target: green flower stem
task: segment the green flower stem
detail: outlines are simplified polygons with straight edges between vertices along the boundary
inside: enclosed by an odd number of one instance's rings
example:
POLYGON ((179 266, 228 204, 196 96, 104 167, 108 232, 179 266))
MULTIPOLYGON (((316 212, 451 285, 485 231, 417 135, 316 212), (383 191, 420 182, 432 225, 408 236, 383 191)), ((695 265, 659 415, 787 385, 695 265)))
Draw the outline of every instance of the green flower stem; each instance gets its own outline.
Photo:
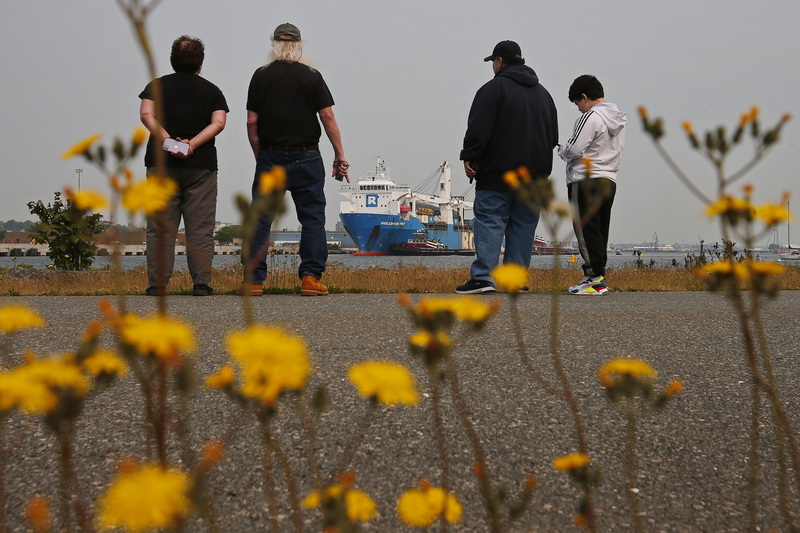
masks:
POLYGON ((278 520, 277 499, 275 487, 273 466, 272 457, 270 446, 264 429, 267 422, 259 418, 262 428, 263 443, 262 462, 264 470, 265 484, 265 490, 267 502, 267 507, 270 525, 270 530, 274 533, 280 533, 280 528, 278 520))
POLYGON ((167 369, 159 363, 156 373, 157 383, 157 411, 154 415, 155 424, 154 428, 155 432, 155 440, 159 463, 163 469, 168 468, 167 445, 167 429, 166 429, 168 417, 167 388, 167 369))
POLYGON ((479 437, 470 417, 462 392, 454 359, 448 349, 443 358, 446 362, 452 397, 458 413, 472 448, 474 457, 478 467, 476 474, 479 480, 480 488, 488 514, 487 519, 490 531, 497 533, 502 530, 498 508, 492 487, 485 454, 479 437))
POLYGON ((73 420, 63 420, 60 429, 55 433, 59 444, 61 468, 60 497, 62 518, 65 529, 70 530, 70 502, 74 496, 76 518, 81 531, 85 533, 94 533, 94 528, 82 495, 75 470, 73 444, 74 424, 73 420))
MULTIPOLYGON (((561 253, 558 246, 555 254, 551 278, 551 311, 550 346, 553 364, 563 391, 562 395, 566 401, 571 412, 575 429, 576 439, 579 452, 588 455, 588 448, 586 443, 583 419, 581 412, 562 362, 559 345, 560 292, 558 286, 561 269, 559 258, 561 253)), ((593 499, 593 488, 586 483, 583 487, 584 493, 586 514, 586 525, 588 530, 593 532, 597 531, 593 499)))
MULTIPOLYGON (((785 444, 788 444, 792 455, 793 469, 797 477, 798 471, 798 466, 797 448, 790 422, 781 418, 777 410, 773 408, 773 420, 776 432, 776 449, 778 461, 778 486, 780 507, 784 520, 790 531, 798 531, 794 520, 789 502, 787 458, 785 444)), ((758 291, 754 289, 751 295, 751 314, 755 331, 758 341, 765 376, 769 386, 778 400, 778 407, 782 408, 775 379, 772 363, 761 314, 761 296, 758 291)))
POLYGON ((373 420, 377 407, 377 402, 373 399, 369 401, 369 405, 360 423, 356 425, 357 430, 352 433, 351 439, 347 446, 344 447, 344 452, 329 477, 329 482, 334 482, 336 475, 342 473, 350 467, 356 452, 360 447, 373 420))
MULTIPOLYGON (((450 462, 446 439, 443 428, 442 401, 442 381, 439 374, 435 368, 427 367, 431 390, 432 398, 432 410, 434 431, 440 458, 442 470, 442 475, 441 486, 445 493, 449 493, 451 480, 450 466, 450 462)), ((441 531, 445 533, 448 529, 447 520, 441 520, 441 531)))
POLYGON ((758 530, 758 500, 756 490, 759 480, 760 442, 760 426, 761 392, 759 387, 754 381, 751 386, 752 406, 750 440, 749 463, 747 481, 748 479, 748 499, 749 531, 753 532, 758 530))
POLYGON ((274 452, 284 473, 289 493, 289 501, 292 512, 293 525, 296 532, 301 533, 303 530, 303 526, 297 480, 290 461, 279 441, 275 437, 272 433, 269 427, 269 419, 266 417, 260 419, 262 427, 264 441, 267 454, 271 451, 274 452))
POLYGON ((8 533, 8 529, 6 507, 6 501, 7 499, 5 481, 6 463, 7 458, 6 453, 5 426, 6 414, 2 413, 0 416, 0 533, 8 533))
POLYGON ((190 470, 194 469, 196 465, 196 457, 191 448, 191 440, 189 428, 190 426, 190 406, 191 404, 188 391, 182 390, 178 390, 178 412, 175 421, 174 428, 177 438, 183 464, 190 470))
POLYGON ((558 397, 563 397, 563 395, 557 391, 552 386, 533 365, 529 357, 523 335, 519 312, 517 295, 512 293, 510 310, 512 322, 512 329, 514 330, 518 353, 523 366, 531 375, 536 382, 549 394, 558 397))
POLYGON ((316 424, 313 418, 310 414, 307 406, 304 400, 305 396, 304 393, 295 399, 294 405, 306 435, 305 446, 306 459, 313 486, 315 490, 320 490, 322 487, 319 464, 317 460, 317 449, 318 437, 316 424))
MULTIPOLYGON (((625 468, 625 478, 626 494, 629 504, 634 525, 634 531, 640 533, 644 531, 644 528, 638 505, 638 494, 635 492, 636 486, 636 416, 634 406, 630 405, 625 411, 626 425, 625 468)), ((631 398, 630 403, 634 402, 631 398)))
POLYGON ((657 140, 654 140, 654 144, 656 149, 660 155, 682 183, 705 205, 711 204, 712 202, 703 192, 698 189, 680 168, 672 159, 666 151, 657 140))

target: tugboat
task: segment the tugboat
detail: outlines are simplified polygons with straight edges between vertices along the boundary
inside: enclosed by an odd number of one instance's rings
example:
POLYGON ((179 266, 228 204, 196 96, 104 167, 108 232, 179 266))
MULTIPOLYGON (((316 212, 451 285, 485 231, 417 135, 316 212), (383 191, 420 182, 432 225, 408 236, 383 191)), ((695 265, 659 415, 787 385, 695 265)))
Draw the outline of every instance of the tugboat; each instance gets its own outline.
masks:
POLYGON ((442 243, 437 240, 430 240, 427 230, 422 230, 415 232, 414 237, 405 243, 393 244, 390 248, 390 255, 406 256, 459 255, 475 255, 475 250, 453 250, 448 248, 442 243))
POLYGON ((445 161, 438 169, 437 195, 420 194, 407 185, 398 185, 388 175, 388 170, 383 160, 377 157, 375 173, 368 173, 354 184, 343 184, 339 193, 348 200, 340 202, 340 217, 345 229, 357 245, 356 255, 386 255, 391 254, 393 245, 409 244, 419 232, 427 232, 426 240, 439 243, 451 253, 474 252, 474 245, 472 221, 465 218, 465 211, 472 211, 473 203, 465 201, 464 196, 451 196, 451 166, 445 161))

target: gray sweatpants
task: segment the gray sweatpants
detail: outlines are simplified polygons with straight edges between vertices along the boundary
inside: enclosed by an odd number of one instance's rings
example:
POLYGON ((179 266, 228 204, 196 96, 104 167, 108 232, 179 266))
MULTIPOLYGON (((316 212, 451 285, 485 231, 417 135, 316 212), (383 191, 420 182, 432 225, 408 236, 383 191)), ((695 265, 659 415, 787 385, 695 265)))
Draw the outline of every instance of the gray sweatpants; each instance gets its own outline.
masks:
MULTIPOLYGON (((214 252, 213 232, 215 224, 217 192, 217 170, 187 167, 167 167, 167 175, 178 183, 178 190, 166 208, 148 219, 147 228, 147 269, 149 285, 158 287, 167 286, 174 268, 176 238, 182 216, 185 229, 188 268, 194 284, 210 284, 212 276, 212 263, 214 252)), ((154 175, 156 170, 154 167, 147 167, 148 176, 154 175)))

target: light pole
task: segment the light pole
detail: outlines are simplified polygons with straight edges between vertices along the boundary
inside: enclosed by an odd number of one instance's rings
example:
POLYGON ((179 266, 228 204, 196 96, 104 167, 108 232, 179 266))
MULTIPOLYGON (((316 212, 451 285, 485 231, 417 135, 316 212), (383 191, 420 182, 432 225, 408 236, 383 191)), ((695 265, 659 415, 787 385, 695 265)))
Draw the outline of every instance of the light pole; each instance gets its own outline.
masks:
POLYGON ((83 171, 83 169, 82 168, 79 168, 75 169, 75 172, 78 176, 78 189, 79 191, 81 187, 80 183, 81 175, 83 171))

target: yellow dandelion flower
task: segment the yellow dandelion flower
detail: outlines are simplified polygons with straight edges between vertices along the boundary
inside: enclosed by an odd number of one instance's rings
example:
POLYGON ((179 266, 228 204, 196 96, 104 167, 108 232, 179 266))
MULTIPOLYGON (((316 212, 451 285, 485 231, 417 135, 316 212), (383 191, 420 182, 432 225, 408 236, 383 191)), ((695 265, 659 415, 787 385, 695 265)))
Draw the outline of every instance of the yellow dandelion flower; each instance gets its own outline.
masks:
POLYGON ((687 135, 692 136, 695 134, 694 132, 692 123, 689 121, 684 121, 681 125, 687 135))
POLYGON ((617 379, 632 378, 642 380, 656 380, 657 374, 647 363, 640 359, 626 358, 618 358, 610 361, 601 367, 597 372, 599 380, 607 389, 615 385, 617 379))
POLYGON ((668 398, 671 398, 682 392, 683 388, 683 383, 679 380, 673 380, 666 386, 663 392, 663 395, 668 398))
POLYGON ((557 457, 552 461, 553 466, 556 470, 569 472, 583 468, 591 462, 591 458, 587 455, 582 453, 572 453, 567 455, 557 457))
POLYGON ((126 375, 128 371, 125 361, 116 355, 113 351, 105 349, 97 349, 90 356, 83 360, 82 367, 92 375, 96 377, 103 376, 112 376, 121 377, 126 375))
POLYGON ((433 349, 450 346, 452 342, 449 336, 445 333, 440 331, 435 334, 433 334, 427 331, 420 331, 409 336, 409 345, 426 349, 433 349))
POLYGON ((750 112, 750 121, 754 122, 758 121, 760 110, 761 109, 757 106, 752 106, 750 112))
POLYGON ((475 322, 482 322, 486 320, 498 310, 494 306, 484 301, 471 296, 459 296, 461 297, 443 298, 422 298, 415 308, 415 313, 427 320, 431 320, 439 313, 450 313, 462 321, 475 322))
POLYGON ((517 293, 528 284, 529 270, 523 266, 509 263, 500 265, 494 269, 490 274, 497 284, 499 289, 512 293, 517 293))
POLYGON ((103 331, 103 323, 97 319, 93 319, 88 323, 81 340, 82 343, 87 344, 95 341, 103 331))
POLYGON ((520 180, 518 175, 516 171, 508 171, 504 173, 503 178, 504 182, 512 189, 517 189, 520 185, 520 180))
POLYGON ((431 487, 427 489, 422 489, 430 504, 436 511, 438 515, 443 515, 448 522, 452 524, 458 523, 462 520, 463 509, 460 503, 453 493, 445 493, 444 489, 437 487, 431 487))
POLYGON ((755 218, 763 221, 766 226, 770 227, 783 222, 791 220, 791 214, 785 205, 768 203, 759 205, 755 209, 755 218))
POLYGON ((397 503, 397 510, 400 517, 404 524, 411 527, 429 528, 439 516, 436 510, 431 504, 423 491, 419 489, 410 489, 402 494, 397 503))
POLYGON ((178 320, 162 315, 156 315, 146 318, 130 313, 122 318, 120 326, 120 335, 124 343, 134 347, 142 355, 153 355, 163 362, 169 364, 177 361, 181 353, 192 353, 195 349, 195 343, 193 331, 190 325, 178 320))
POLYGON ((397 509, 402 521, 407 525, 413 527, 428 528, 442 515, 450 524, 455 524, 461 521, 463 513, 463 507, 454 494, 445 492, 442 488, 429 486, 426 481, 422 481, 419 488, 411 489, 402 494, 398 501, 397 509))
POLYGON ((395 363, 383 361, 367 361, 350 367, 348 374, 349 379, 356 388, 361 396, 367 398, 375 398, 380 404, 390 406, 400 404, 415 406, 419 400, 419 396, 415 386, 414 378, 405 366, 395 363))
POLYGON ((787 270, 785 265, 773 262, 768 262, 749 260, 746 264, 754 274, 765 276, 769 276, 782 274, 787 270))
POLYGON ((715 202, 707 206, 705 213, 709 218, 713 218, 719 216, 731 214, 735 212, 744 215, 753 215, 755 208, 748 200, 736 198, 729 196, 722 196, 715 202))
POLYGON ((411 301, 409 296, 405 293, 399 293, 397 297, 397 302, 401 307, 410 308, 411 308, 411 301))
POLYGON ((88 391, 89 383, 79 367, 75 363, 74 354, 64 354, 64 355, 47 359, 37 359, 20 368, 20 371, 29 375, 31 379, 38 381, 53 389, 73 391, 77 396, 83 396, 88 391))
POLYGON ((26 505, 26 517, 32 529, 36 533, 43 533, 51 530, 52 526, 52 517, 50 505, 47 499, 42 497, 33 497, 26 505))
POLYGON ((86 377, 74 363, 74 355, 68 354, 63 356, 40 360, 30 355, 26 359, 26 363, 10 371, 0 373, 0 413, 16 408, 32 414, 48 414, 58 407, 58 392, 64 391, 83 398, 90 387, 86 377))
POLYGON ((311 509, 318 507, 322 502, 321 494, 317 491, 313 491, 305 497, 301 503, 301 507, 311 509))
POLYGON ((192 509, 192 505, 188 495, 192 484, 187 474, 175 469, 165 470, 154 464, 148 464, 140 467, 131 467, 128 471, 121 473, 99 500, 98 525, 104 530, 123 528, 132 532, 140 532, 156 529, 165 529, 173 527, 182 519, 189 515, 192 509))
POLYGON ((243 331, 229 333, 226 338, 227 348, 232 357, 242 368, 241 375, 243 383, 241 391, 245 396, 258 399, 271 405, 284 390, 300 390, 304 388, 310 373, 310 366, 305 343, 301 338, 287 333, 278 328, 255 325, 243 331))
POLYGON ((581 161, 584 167, 584 173, 588 174, 592 172, 591 171, 593 167, 593 160, 587 157, 583 157, 582 156, 581 161))
POLYGON ((45 322, 39 314, 28 306, 19 304, 11 304, 0 307, 0 333, 8 334, 20 330, 25 329, 40 328, 44 327, 45 322))
POLYGON ((780 121, 782 125, 783 124, 791 120, 792 119, 792 115, 789 113, 784 113, 781 117, 780 121))
POLYGON ((739 129, 744 129, 749 121, 750 121, 750 114, 748 111, 747 113, 743 113, 740 118, 739 129))
POLYGON ((4 413, 16 408, 32 414, 45 414, 54 410, 57 405, 58 398, 49 387, 43 383, 32 379, 29 375, 18 370, 0 373, 0 413, 4 413))
POLYGON ((286 172, 284 168, 280 166, 275 166, 268 171, 261 174, 259 180, 259 195, 268 195, 274 193, 281 193, 284 191, 286 183, 286 172))
POLYGON ((218 371, 218 372, 207 377, 205 381, 206 387, 213 389, 224 389, 229 387, 234 382, 234 369, 229 365, 223 365, 218 371))
POLYGON ((724 277, 731 276, 744 281, 748 280, 750 276, 747 268, 745 265, 738 262, 732 262, 723 260, 708 264, 697 270, 698 275, 702 277, 712 275, 724 277))
POLYGON ((162 210, 166 207, 177 190, 177 186, 174 180, 164 177, 153 176, 142 181, 132 184, 124 189, 122 193, 122 203, 127 210, 132 213, 142 211, 149 216, 154 214, 162 210))
POLYGON ((641 118, 647 120, 649 115, 648 112, 647 108, 643 106, 637 106, 637 111, 641 118))
POLYGON ((101 193, 90 190, 85 190, 73 191, 70 187, 65 188, 65 193, 74 208, 80 210, 98 211, 103 209, 109 205, 107 198, 101 193))
POLYGON ((529 170, 526 168, 528 167, 520 166, 517 170, 520 180, 524 183, 531 183, 532 179, 529 170))
POLYGON ((61 156, 62 160, 66 160, 78 155, 84 155, 90 150, 91 146, 101 138, 101 135, 97 134, 88 137, 79 142, 66 151, 61 156))
POLYGON ((146 142, 149 134, 148 130, 138 125, 134 130, 133 134, 131 139, 133 146, 137 147, 141 145, 146 142))
POLYGON ((482 323, 487 320, 499 310, 499 302, 493 302, 489 303, 474 297, 462 297, 453 298, 452 308, 457 318, 465 322, 482 323))
POLYGON ((374 519, 377 515, 377 507, 375 501, 365 492, 358 490, 348 490, 345 494, 345 504, 348 517, 351 522, 368 522, 374 519))

